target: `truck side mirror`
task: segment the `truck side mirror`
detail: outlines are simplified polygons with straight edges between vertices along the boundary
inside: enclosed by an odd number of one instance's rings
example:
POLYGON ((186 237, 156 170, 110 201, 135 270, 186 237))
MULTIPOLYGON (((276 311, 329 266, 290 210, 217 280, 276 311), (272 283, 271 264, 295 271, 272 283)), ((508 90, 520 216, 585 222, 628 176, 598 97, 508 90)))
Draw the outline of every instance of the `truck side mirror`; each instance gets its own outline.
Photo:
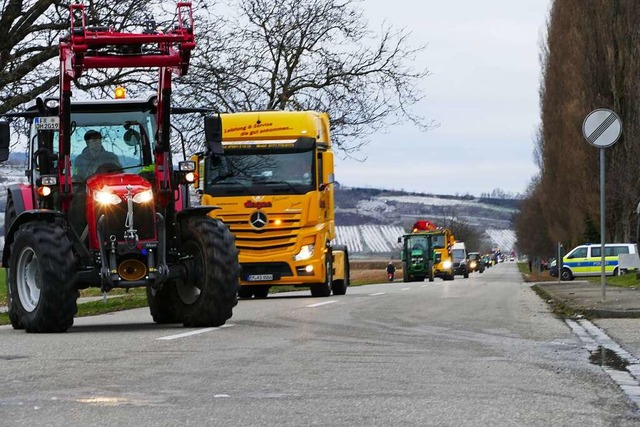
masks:
POLYGON ((210 153, 217 155, 221 155, 224 153, 222 145, 222 121, 220 115, 214 116, 206 116, 204 119, 204 127, 205 133, 206 145, 210 153))
POLYGON ((10 127, 9 122, 5 121, 0 121, 0 162, 4 162, 4 161, 8 160, 9 155, 10 135, 10 127))

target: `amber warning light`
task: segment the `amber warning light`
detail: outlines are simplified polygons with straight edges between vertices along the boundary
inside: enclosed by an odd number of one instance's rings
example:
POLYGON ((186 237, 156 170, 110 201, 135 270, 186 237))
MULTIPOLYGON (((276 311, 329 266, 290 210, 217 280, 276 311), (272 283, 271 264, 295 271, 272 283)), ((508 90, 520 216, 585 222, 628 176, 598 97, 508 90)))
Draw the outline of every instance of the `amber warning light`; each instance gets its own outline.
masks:
POLYGON ((125 99, 126 97, 126 91, 124 87, 123 87, 120 86, 115 89, 115 99, 125 99))

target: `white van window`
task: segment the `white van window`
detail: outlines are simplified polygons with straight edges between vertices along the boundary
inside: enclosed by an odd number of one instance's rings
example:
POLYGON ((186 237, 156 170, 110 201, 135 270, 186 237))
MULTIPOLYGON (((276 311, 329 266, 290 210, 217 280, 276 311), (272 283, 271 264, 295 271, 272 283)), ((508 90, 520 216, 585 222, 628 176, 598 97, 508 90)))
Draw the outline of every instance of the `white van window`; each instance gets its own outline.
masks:
MULTIPOLYGON (((628 246, 605 246, 605 257, 617 256, 620 254, 628 254, 629 250, 628 246)), ((601 247, 591 247, 591 257, 601 257, 601 247)))
POLYGON ((607 256, 616 256, 620 254, 628 254, 629 252, 629 247, 627 246, 614 246, 616 247, 609 248, 605 248, 605 255, 607 256), (609 249, 611 249, 611 255, 609 253, 609 249))
MULTIPOLYGON (((584 248, 578 248, 568 255, 567 254, 567 258, 571 259, 574 258, 586 258, 587 256, 587 248, 582 247, 584 248)), ((593 251, 594 247, 593 249, 592 247, 592 253, 593 251)))

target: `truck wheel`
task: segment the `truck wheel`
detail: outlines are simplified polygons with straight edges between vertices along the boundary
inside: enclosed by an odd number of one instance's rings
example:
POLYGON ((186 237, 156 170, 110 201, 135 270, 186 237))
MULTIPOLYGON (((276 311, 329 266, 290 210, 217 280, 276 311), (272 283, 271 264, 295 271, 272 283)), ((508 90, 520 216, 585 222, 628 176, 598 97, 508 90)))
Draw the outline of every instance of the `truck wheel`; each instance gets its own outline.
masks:
POLYGON ((566 281, 570 281, 574 278, 571 272, 568 268, 563 268, 561 272, 561 280, 566 281))
POLYGON ((232 309, 237 303, 237 298, 239 275, 238 252, 235 246, 234 237, 222 222, 208 217, 198 217, 189 219, 182 223, 181 234, 182 245, 181 250, 186 270, 186 278, 176 280, 176 299, 178 310, 185 327, 209 327, 223 325, 232 315, 232 309))
POLYGON ((310 289, 312 296, 317 297, 326 297, 330 295, 331 291, 332 277, 333 268, 332 263, 332 256, 331 252, 327 252, 325 256, 325 283, 310 284, 310 289))
POLYGON ((265 286, 255 285, 253 291, 253 296, 254 294, 255 298, 258 298, 262 299, 267 298, 270 286, 265 286))
POLYGON ((11 248, 8 283, 11 297, 11 310, 19 328, 23 327, 27 332, 40 333, 64 332, 72 325, 77 309, 76 303, 79 293, 75 286, 77 277, 71 243, 62 227, 56 224, 35 222, 22 225, 16 233, 11 248))
POLYGON ((253 295, 253 286, 247 285, 245 286, 239 286, 238 291, 238 297, 244 299, 250 299, 253 295))
POLYGON ((175 281, 168 281, 163 284, 162 289, 156 290, 149 286, 146 289, 148 303, 151 315, 155 323, 161 324, 180 323, 181 321, 176 303, 176 285, 175 281))
POLYGON ((349 278, 350 274, 348 254, 346 246, 335 246, 334 249, 344 251, 344 268, 343 270, 345 275, 344 279, 333 280, 331 287, 333 295, 345 295, 349 284, 349 278))
POLYGON ((468 270, 465 270, 463 274, 463 278, 467 278, 469 277, 469 273, 468 270))

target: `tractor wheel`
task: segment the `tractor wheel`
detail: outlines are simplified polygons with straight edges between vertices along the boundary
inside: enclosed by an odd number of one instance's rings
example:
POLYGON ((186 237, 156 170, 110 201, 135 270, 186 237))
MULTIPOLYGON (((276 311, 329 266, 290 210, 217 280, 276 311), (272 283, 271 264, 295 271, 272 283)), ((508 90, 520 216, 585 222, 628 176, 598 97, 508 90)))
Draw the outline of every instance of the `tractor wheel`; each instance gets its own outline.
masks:
POLYGON ((223 325, 232 315, 232 309, 237 303, 237 298, 239 275, 238 252, 235 246, 234 237, 222 222, 208 217, 198 217, 186 220, 181 227, 181 236, 182 244, 181 251, 187 273, 183 280, 176 280, 176 300, 179 313, 185 327, 207 327, 223 325))
POLYGON ((428 264, 428 276, 429 282, 434 282, 433 263, 433 261, 429 261, 428 264))
MULTIPOLYGON (((12 297, 11 291, 8 280, 6 284, 7 291, 8 315, 13 328, 16 329, 24 329, 24 328, 18 317, 17 310, 16 299, 12 297)), ((4 236, 6 241, 7 233, 11 225, 17 216, 13 200, 14 199, 10 196, 8 196, 6 204, 4 222, 4 236)), ((5 268, 5 277, 9 277, 9 270, 5 268)))
POLYGON ((14 237, 9 264, 9 286, 12 312, 19 327, 23 327, 28 332, 40 333, 63 332, 72 326, 77 309, 77 300, 79 293, 75 286, 77 278, 72 245, 63 228, 55 223, 34 222, 21 225, 14 237))
POLYGON ((335 246, 334 249, 338 249, 344 252, 344 259, 343 257, 344 265, 344 269, 343 269, 345 277, 344 279, 333 280, 331 286, 332 291, 333 295, 345 295, 347 291, 347 287, 349 286, 349 280, 350 274, 348 254, 346 246, 335 246))
POLYGON ((403 263, 403 267, 402 265, 403 271, 403 282, 406 283, 411 281, 406 263, 403 263))
POLYGON ((333 278, 333 274, 332 255, 329 250, 325 255, 325 279, 324 283, 310 284, 310 290, 313 297, 328 297, 331 293, 331 289, 333 278))
POLYGON ((253 295, 254 291, 253 286, 249 285, 245 285, 247 286, 239 286, 238 290, 238 294, 239 298, 246 299, 250 299, 253 295))
POLYGON ((4 222, 4 236, 6 240, 7 233, 11 225, 17 216, 13 200, 13 198, 9 195, 6 202, 4 222))
POLYGON ((180 323, 181 321, 178 309, 175 304, 176 300, 176 281, 168 281, 163 284, 162 289, 156 290, 149 286, 146 289, 148 303, 151 315, 155 323, 161 324, 180 323))

